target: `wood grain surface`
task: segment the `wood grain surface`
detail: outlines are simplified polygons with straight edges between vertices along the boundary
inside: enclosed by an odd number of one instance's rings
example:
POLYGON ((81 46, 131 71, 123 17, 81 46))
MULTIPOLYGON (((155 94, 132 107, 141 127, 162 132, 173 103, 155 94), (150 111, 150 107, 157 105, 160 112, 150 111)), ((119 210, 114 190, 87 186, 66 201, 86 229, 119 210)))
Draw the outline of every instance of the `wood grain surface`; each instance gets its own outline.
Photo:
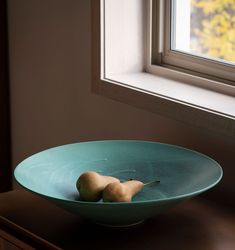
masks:
POLYGON ((185 249, 196 250, 226 250, 235 249, 235 216, 233 211, 201 198, 196 198, 189 200, 166 212, 144 222, 136 227, 124 228, 111 228, 99 226, 67 212, 43 199, 23 190, 19 190, 0 194, 0 214, 2 217, 2 222, 7 219, 8 223, 1 223, 13 234, 28 244, 33 244, 32 242, 39 244, 47 249, 113 249, 166 250, 170 249, 179 250, 185 249))

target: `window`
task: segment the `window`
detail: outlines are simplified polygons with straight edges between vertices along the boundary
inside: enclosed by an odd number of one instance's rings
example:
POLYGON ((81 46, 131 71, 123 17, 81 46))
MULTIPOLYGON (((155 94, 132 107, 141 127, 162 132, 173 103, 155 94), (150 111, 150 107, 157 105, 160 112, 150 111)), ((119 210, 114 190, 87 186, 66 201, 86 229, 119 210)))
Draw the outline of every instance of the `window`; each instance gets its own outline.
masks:
MULTIPOLYGON (((212 56, 206 49, 196 50, 195 45, 201 42, 194 39, 197 34, 192 34, 197 27, 193 27, 198 23, 194 19, 199 15, 192 4, 198 0, 92 0, 92 91, 97 94, 140 108, 180 121, 203 128, 210 129, 223 134, 235 136, 235 109, 234 62, 231 57, 212 56)), ((205 0, 199 2, 234 2, 230 0, 211 1, 205 0)), ((232 15, 233 9, 228 12, 232 15)))
POLYGON ((178 70, 191 74, 198 75, 210 79, 217 80, 226 84, 235 85, 235 7, 235 1, 222 0, 218 1, 198 0, 154 0, 152 3, 152 14, 153 20, 152 31, 155 35, 152 41, 152 63, 178 70))

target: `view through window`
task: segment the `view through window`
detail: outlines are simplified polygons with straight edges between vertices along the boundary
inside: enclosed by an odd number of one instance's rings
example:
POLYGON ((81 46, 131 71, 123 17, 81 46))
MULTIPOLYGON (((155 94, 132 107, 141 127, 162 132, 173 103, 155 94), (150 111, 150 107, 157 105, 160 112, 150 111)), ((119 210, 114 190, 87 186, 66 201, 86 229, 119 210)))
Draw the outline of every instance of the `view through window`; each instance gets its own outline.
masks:
POLYGON ((235 65, 235 0, 172 0, 171 38, 171 50, 187 53, 229 64, 235 65))

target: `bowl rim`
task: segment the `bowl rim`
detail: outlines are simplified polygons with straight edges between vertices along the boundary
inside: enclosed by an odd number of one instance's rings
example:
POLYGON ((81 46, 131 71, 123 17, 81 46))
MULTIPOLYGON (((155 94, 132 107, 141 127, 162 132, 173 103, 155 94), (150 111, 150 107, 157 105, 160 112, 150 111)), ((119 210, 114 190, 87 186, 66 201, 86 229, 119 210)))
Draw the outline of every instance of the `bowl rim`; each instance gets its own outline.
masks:
POLYGON ((210 157, 206 155, 195 150, 172 144, 165 143, 153 141, 139 140, 97 140, 93 141, 88 141, 66 144, 65 144, 43 150, 30 156, 26 158, 17 165, 13 172, 13 176, 16 182, 22 187, 32 193, 36 194, 49 200, 55 200, 59 202, 73 203, 77 205, 79 204, 84 205, 92 205, 96 204, 98 206, 106 206, 112 204, 112 205, 131 206, 137 205, 144 204, 163 203, 168 201, 172 201, 189 198, 197 195, 206 191, 210 189, 220 182, 223 176, 223 170, 219 163, 210 157), (55 197, 38 192, 29 188, 21 183, 17 178, 17 172, 22 164, 27 160, 32 157, 43 152, 53 149, 60 148, 66 146, 79 144, 90 143, 95 143, 99 143, 106 142, 127 142, 150 143, 163 145, 175 148, 183 149, 197 154, 202 156, 214 162, 220 173, 216 181, 205 187, 192 192, 187 193, 180 195, 157 199, 140 201, 122 202, 97 202, 85 201, 66 199, 55 197))

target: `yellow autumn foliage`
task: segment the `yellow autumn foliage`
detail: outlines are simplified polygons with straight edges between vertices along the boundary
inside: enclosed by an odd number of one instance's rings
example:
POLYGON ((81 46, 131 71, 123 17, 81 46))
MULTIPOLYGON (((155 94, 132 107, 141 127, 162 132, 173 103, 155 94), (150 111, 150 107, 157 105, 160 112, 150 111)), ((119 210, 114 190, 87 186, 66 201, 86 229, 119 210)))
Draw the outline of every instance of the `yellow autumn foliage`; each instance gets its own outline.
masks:
POLYGON ((220 58, 226 60, 235 62, 235 0, 191 0, 193 7, 202 10, 204 18, 201 19, 201 24, 202 29, 193 29, 194 34, 198 37, 200 41, 200 45, 205 53, 209 56, 214 57, 220 58))

